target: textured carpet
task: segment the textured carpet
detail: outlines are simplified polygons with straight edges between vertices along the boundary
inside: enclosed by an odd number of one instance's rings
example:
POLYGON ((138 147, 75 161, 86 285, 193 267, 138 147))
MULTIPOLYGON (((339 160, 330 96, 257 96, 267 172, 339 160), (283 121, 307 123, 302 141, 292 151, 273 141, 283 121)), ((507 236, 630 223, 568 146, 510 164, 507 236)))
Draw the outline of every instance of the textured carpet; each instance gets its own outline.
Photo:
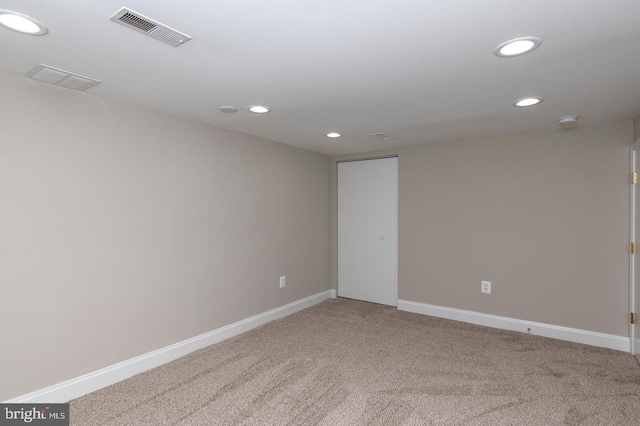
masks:
POLYGON ((398 311, 394 308, 362 302, 338 299, 326 301, 309 309, 279 320, 96 392, 71 401, 71 424, 80 426, 197 425, 315 425, 640 425, 640 369, 634 357, 625 353, 512 332, 503 331, 398 311))

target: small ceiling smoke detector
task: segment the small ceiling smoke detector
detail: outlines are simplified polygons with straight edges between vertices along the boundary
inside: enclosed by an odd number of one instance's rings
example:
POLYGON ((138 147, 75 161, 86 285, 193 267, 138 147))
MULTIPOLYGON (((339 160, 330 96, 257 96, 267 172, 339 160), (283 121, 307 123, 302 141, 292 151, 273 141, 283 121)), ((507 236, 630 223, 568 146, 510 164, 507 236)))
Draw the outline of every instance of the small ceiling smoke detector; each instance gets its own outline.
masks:
POLYGON ((538 104, 543 101, 543 99, 538 97, 529 97, 525 98, 522 98, 515 101, 514 101, 512 105, 516 107, 525 107, 532 106, 538 104))
POLYGON ((38 64, 26 73, 24 75, 25 77, 54 85, 66 88, 80 91, 84 91, 96 85, 101 83, 101 81, 96 79, 57 68, 42 64, 38 64))
POLYGON ((540 46, 542 42, 541 38, 533 37, 522 37, 503 42, 494 49, 494 55, 501 57, 510 57, 519 56, 531 52, 540 46))
POLYGON ((558 123, 561 128, 574 127, 578 125, 578 116, 576 115, 569 115, 567 116, 563 116, 558 118, 558 123))
POLYGON ((396 137, 389 135, 383 132, 378 132, 376 133, 371 133, 370 136, 372 136, 380 140, 382 140, 384 141, 396 139, 396 137))
POLYGON ((260 105, 253 105, 248 107, 249 111, 250 111, 257 114, 265 114, 271 112, 271 110, 269 107, 260 105))
POLYGON ((47 27, 39 21, 27 15, 9 10, 0 9, 0 24, 14 31, 29 35, 38 35, 36 36, 44 35, 48 33, 47 27))
POLYGON ((221 112, 226 113, 233 113, 237 112, 237 108, 233 106, 219 106, 218 108, 221 112))
POLYGON ((191 37, 170 27, 129 9, 123 7, 112 16, 110 20, 131 29, 172 46, 177 47, 192 39, 191 37))
POLYGON ((341 137, 341 134, 336 132, 331 132, 326 135, 329 138, 337 138, 341 137))

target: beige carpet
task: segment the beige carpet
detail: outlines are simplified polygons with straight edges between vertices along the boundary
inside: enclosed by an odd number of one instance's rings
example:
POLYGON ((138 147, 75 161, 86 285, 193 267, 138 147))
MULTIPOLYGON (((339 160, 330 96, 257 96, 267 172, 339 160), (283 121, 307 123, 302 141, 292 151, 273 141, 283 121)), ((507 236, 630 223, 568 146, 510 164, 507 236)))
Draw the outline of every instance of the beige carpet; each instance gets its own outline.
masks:
POLYGON ((357 301, 338 299, 325 302, 99 391, 71 401, 71 424, 80 426, 197 425, 430 425, 640 425, 640 367, 632 356, 625 353, 511 332, 502 331, 398 311, 394 308, 357 301))

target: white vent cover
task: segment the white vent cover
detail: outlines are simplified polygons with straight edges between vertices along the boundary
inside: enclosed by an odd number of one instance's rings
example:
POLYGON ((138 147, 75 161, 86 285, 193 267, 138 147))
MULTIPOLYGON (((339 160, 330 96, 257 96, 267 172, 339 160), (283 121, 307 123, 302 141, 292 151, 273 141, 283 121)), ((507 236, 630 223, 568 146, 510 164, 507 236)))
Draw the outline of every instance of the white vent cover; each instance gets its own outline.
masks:
POLYGON ((174 47, 178 47, 191 39, 191 37, 174 29, 129 9, 123 7, 110 18, 110 20, 126 27, 144 34, 155 39, 170 45, 174 47))
POLYGON ((371 133, 370 136, 372 136, 380 140, 386 141, 389 140, 396 139, 396 137, 389 135, 383 132, 379 132, 377 133, 371 133))
POLYGON ((565 116, 558 118, 558 123, 561 128, 574 127, 578 125, 578 118, 580 118, 576 115, 568 115, 570 116, 565 116))
POLYGON ((100 80, 95 79, 60 69, 42 64, 38 64, 26 73, 24 75, 25 77, 47 83, 66 88, 80 91, 84 91, 100 83, 100 80))

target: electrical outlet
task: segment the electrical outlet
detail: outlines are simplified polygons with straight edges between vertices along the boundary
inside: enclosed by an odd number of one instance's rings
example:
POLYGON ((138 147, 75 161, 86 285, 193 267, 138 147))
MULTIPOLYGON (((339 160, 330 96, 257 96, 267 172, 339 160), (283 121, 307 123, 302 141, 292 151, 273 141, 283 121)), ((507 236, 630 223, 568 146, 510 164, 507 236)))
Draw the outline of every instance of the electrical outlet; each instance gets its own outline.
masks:
POLYGON ((490 294, 491 294, 491 282, 489 281, 481 281, 481 293, 490 294))
POLYGON ((286 283, 286 276, 281 276, 280 279, 279 284, 280 288, 281 288, 285 287, 286 283))

